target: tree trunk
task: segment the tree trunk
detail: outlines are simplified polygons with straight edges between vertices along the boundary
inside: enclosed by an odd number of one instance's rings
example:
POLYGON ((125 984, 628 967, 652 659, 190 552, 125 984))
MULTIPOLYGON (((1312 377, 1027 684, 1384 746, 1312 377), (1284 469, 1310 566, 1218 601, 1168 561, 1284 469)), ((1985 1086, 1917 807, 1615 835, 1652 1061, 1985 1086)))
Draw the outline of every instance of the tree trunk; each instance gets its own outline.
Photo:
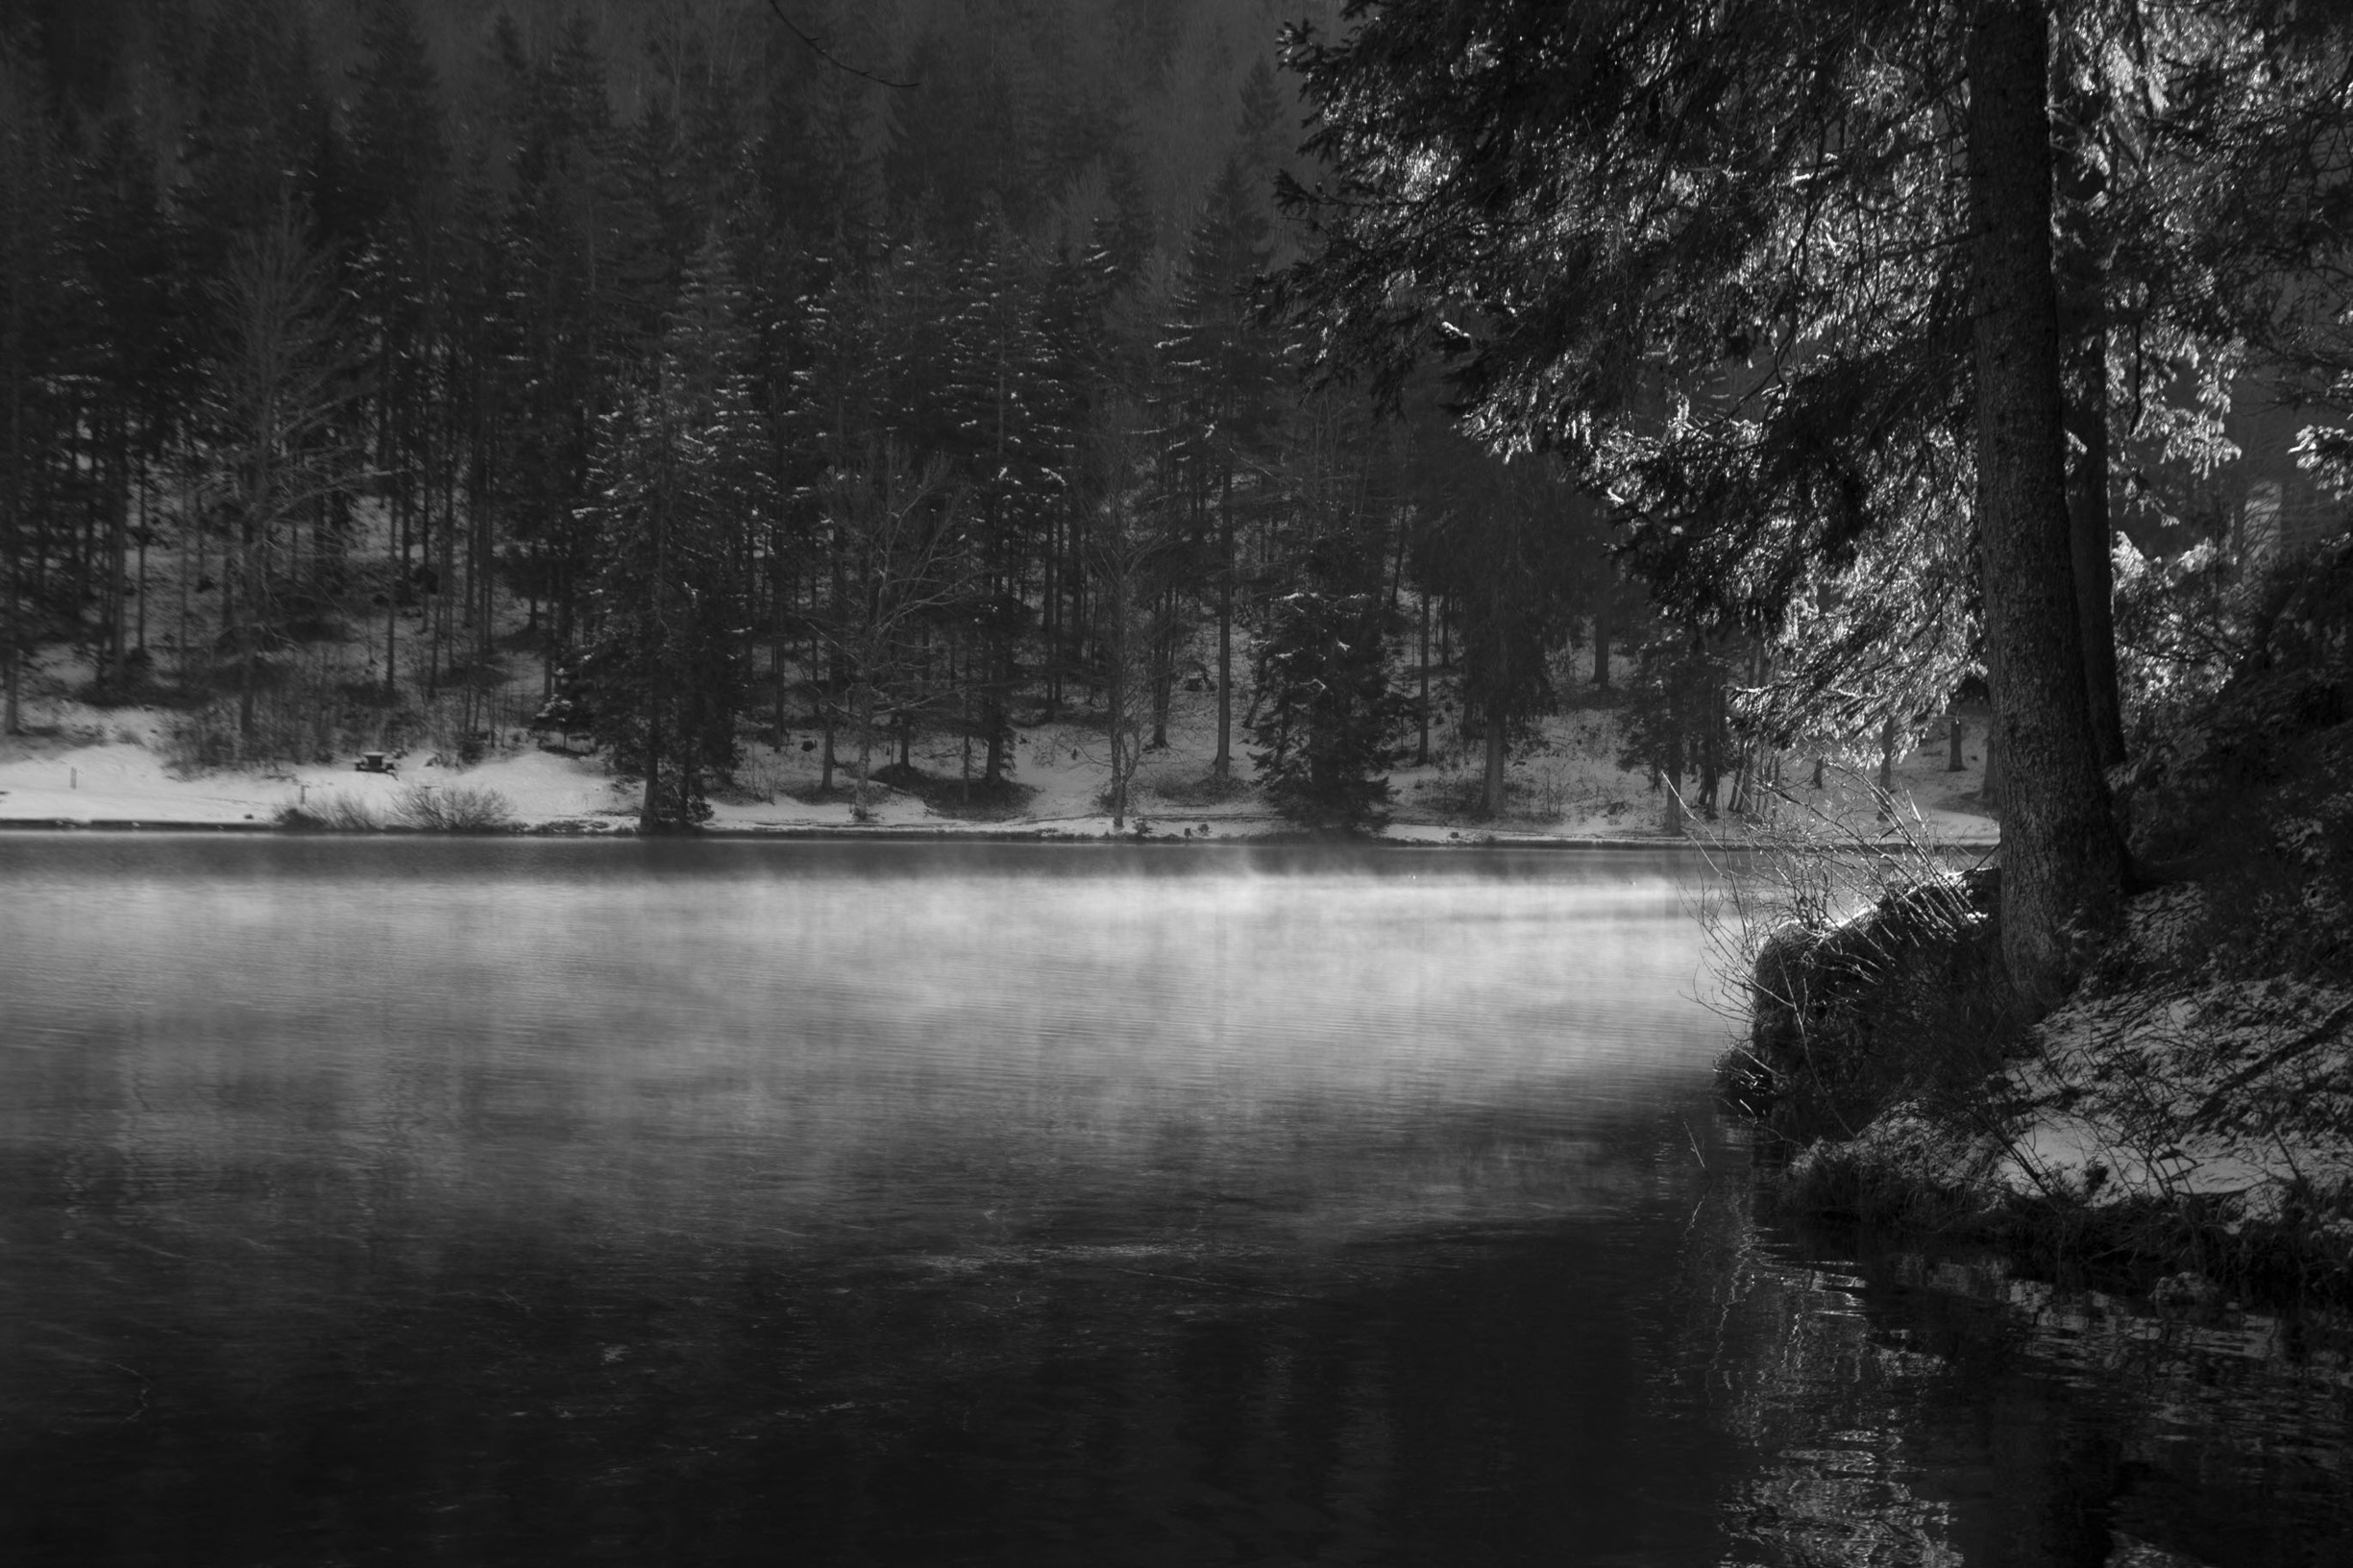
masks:
POLYGON ((128 568, 128 523, 131 464, 127 415, 118 409, 112 417, 108 503, 107 577, 103 599, 107 625, 106 673, 110 681, 120 682, 126 650, 127 621, 124 590, 128 568))
POLYGON ((1040 604, 1041 642, 1043 652, 1043 717, 1048 723, 1059 717, 1062 681, 1060 586, 1058 578, 1060 560, 1062 521, 1051 514, 1044 520, 1045 535, 1040 553, 1042 582, 1040 604))
POLYGON ((1722 779, 1725 728, 1722 673, 1711 661, 1705 670, 1703 727, 1700 762, 1700 803, 1703 817, 1709 821, 1717 821, 1719 793, 1722 779))
POLYGON ((135 650, 145 659, 147 653, 145 640, 147 625, 148 550, 151 527, 149 477, 146 463, 143 457, 139 464, 138 480, 139 522, 135 537, 137 550, 135 650))
POLYGON ((1129 653, 1125 582, 1106 582, 1098 602, 1110 604, 1115 619, 1104 622, 1105 664, 1105 698, 1110 761, 1109 794, 1114 832, 1124 831, 1128 784, 1126 746, 1129 653))
POLYGON ((870 820, 870 762, 873 739, 874 692, 870 684, 862 679, 859 685, 857 698, 858 709, 859 751, 853 789, 853 820, 862 822, 870 820))
POLYGON ((1668 836, 1683 836, 1685 817, 1681 794, 1684 744, 1681 728, 1681 714, 1670 716, 1667 752, 1659 771, 1663 791, 1662 829, 1668 836))
POLYGON ((1232 768, 1231 739, 1233 715, 1231 698, 1234 557, 1235 538, 1232 510, 1233 475, 1230 464, 1224 475, 1220 524, 1220 559, 1218 584, 1217 744, 1212 772, 1220 783, 1230 779, 1232 768))
POLYGON ((236 640, 240 665, 238 712, 239 760, 250 760, 256 726, 256 629, 260 609, 258 566, 256 557, 256 525, 249 505, 240 507, 239 531, 240 548, 234 573, 224 573, 225 579, 233 575, 240 580, 236 640))
POLYGON ((1947 767, 1947 772, 1961 772, 1965 770, 1965 756, 1964 752, 1965 727, 1962 716, 1956 711, 1949 716, 1949 749, 1947 767))
POLYGON ((1972 98, 1968 127, 1977 441, 1977 514, 1984 565, 1987 641, 1994 667, 1995 725, 2004 749, 2009 799, 2002 837, 2001 943, 2012 988, 2028 1009, 2046 1009, 2064 996, 2076 975, 2078 933, 2104 931, 2115 920, 2121 896, 2122 860, 2093 743, 2067 503, 2056 285, 2051 261, 2052 171, 2047 103, 2048 20, 2035 0, 1981 0, 1967 39, 1972 98))
POLYGON ((1482 816, 1491 820, 1502 817, 1505 805, 1506 724, 1506 703, 1499 692, 1486 702, 1482 816))
MULTIPOLYGON (((386 600, 384 691, 387 709, 391 708, 397 697, 396 680, 397 633, 399 609, 404 589, 404 561, 397 555, 391 561, 391 572, 386 600)), ((388 527, 388 542, 392 531, 388 527)))
POLYGON ((648 702, 644 789, 641 806, 640 832, 650 834, 659 832, 662 827, 658 791, 658 779, 660 753, 660 737, 658 710, 650 698, 648 702))
POLYGON ((1151 670, 1150 686, 1152 723, 1151 750, 1164 750, 1168 747, 1167 729, 1174 681, 1175 599, 1172 588, 1161 596, 1151 649, 1151 670))
POLYGON ((1431 674, 1431 597, 1425 586, 1419 593, 1419 674, 1418 736, 1416 766, 1428 766, 1430 762, 1431 706, 1430 677, 1431 674))

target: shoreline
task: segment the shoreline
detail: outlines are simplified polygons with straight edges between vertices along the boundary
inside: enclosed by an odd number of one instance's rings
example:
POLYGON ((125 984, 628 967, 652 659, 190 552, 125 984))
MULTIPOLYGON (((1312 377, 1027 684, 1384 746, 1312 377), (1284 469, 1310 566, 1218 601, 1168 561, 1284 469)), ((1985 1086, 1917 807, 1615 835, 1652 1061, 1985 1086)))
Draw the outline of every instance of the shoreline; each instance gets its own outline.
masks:
POLYGON ((1887 1233, 1991 1245, 2038 1268, 2120 1277, 2188 1301, 2353 1302, 2353 993, 2340 974, 2300 973, 2274 959, 2246 973, 2208 961, 2243 911, 2210 886, 2177 883, 2136 895, 2073 993, 2037 1020, 2007 1018, 1986 999, 1998 968, 1991 884, 1916 882, 1835 926, 1784 926, 1758 955, 1749 982, 1749 1034, 1719 1067, 1722 1090, 1779 1145, 1778 1199, 1795 1215, 1887 1233))
POLYGON ((1742 851, 1751 845, 1692 838, 1576 836, 1450 830, 1447 837, 1371 835, 1352 838, 1322 836, 1299 829, 1280 828, 1191 836, 1180 833, 1094 832, 1051 826, 966 828, 899 824, 854 825, 793 824, 771 827, 728 826, 646 836, 633 823, 591 824, 561 821, 537 822, 485 830, 432 829, 395 824, 362 831, 287 825, 273 821, 26 819, 0 819, 0 832, 25 834, 157 836, 176 833, 266 835, 299 838, 568 839, 663 842, 850 842, 880 841, 1207 846, 1323 845, 1410 850, 1492 849, 1580 851, 1742 851))

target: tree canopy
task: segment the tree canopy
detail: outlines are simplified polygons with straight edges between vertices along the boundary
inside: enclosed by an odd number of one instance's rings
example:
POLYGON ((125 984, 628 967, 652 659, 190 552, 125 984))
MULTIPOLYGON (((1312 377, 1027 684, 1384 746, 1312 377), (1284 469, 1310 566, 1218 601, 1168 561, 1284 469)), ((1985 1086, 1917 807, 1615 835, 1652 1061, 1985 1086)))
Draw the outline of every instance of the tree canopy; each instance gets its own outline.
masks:
MULTIPOLYGON (((2328 193, 2344 102, 2339 39, 2288 8, 2223 5, 2163 10, 1881 0, 1833 12, 1768 0, 1699 10, 1640 0, 1556 8, 1525 0, 1359 0, 1336 32, 1299 28, 1288 52, 1320 120, 1309 142, 1330 171, 1324 184, 1287 191, 1318 243, 1284 275, 1281 296, 1312 329, 1323 364, 1392 392, 1423 359, 1447 358, 1462 417, 1491 444, 1556 452, 1620 507, 1629 557, 1668 605, 1694 622, 1777 635, 1831 600, 1861 596, 1893 536, 1970 522, 1969 547, 1921 552, 1923 599, 1973 591, 2013 796, 2005 829, 2004 943, 2021 992, 2044 999, 2065 986, 2068 928, 2100 923, 2117 905, 2123 870, 2108 816, 2077 576, 2103 573, 2085 601, 2106 606, 2104 507, 2091 563, 2071 544, 2059 230, 2107 238, 2102 278, 2067 301, 2101 331, 2093 358, 2107 367, 2111 292, 2141 312, 2130 349, 2135 385, 2250 321, 2233 284, 2309 263, 2327 239, 2216 221, 2229 174, 2197 136, 2256 156, 2279 185, 2328 193), (2055 180, 2054 140, 2083 167, 2055 180)), ((1903 642, 1869 634, 1812 667, 1831 694, 1903 642)), ((1951 663, 1949 639, 1920 652, 1951 663)))

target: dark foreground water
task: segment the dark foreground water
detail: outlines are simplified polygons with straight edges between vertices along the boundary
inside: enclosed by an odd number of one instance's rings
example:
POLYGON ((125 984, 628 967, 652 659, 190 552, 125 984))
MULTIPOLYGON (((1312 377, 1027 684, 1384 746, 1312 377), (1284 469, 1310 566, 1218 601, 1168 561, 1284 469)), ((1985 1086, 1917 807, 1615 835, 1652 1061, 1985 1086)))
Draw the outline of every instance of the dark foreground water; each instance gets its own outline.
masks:
POLYGON ((0 1563, 1585 1564, 2353 1563, 2345 1360, 2310 1325, 2237 1313, 2200 1326, 1946 1258, 1839 1255, 1763 1224, 1742 1130, 1711 1103, 1708 1065, 1724 1041, 1678 860, 1633 855, 1355 855, 1186 848, 63 838, 0 837, 0 1563))

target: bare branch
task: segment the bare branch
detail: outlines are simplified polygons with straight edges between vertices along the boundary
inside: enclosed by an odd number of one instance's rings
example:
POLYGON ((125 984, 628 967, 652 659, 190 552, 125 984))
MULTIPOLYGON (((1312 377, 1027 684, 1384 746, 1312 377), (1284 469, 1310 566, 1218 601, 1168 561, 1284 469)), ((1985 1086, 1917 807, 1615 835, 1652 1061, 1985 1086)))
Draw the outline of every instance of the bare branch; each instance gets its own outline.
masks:
POLYGON ((920 86, 919 82, 891 80, 843 61, 790 18, 782 8, 781 0, 769 0, 770 8, 779 22, 806 47, 826 63, 846 74, 896 90, 914 90, 920 86))

